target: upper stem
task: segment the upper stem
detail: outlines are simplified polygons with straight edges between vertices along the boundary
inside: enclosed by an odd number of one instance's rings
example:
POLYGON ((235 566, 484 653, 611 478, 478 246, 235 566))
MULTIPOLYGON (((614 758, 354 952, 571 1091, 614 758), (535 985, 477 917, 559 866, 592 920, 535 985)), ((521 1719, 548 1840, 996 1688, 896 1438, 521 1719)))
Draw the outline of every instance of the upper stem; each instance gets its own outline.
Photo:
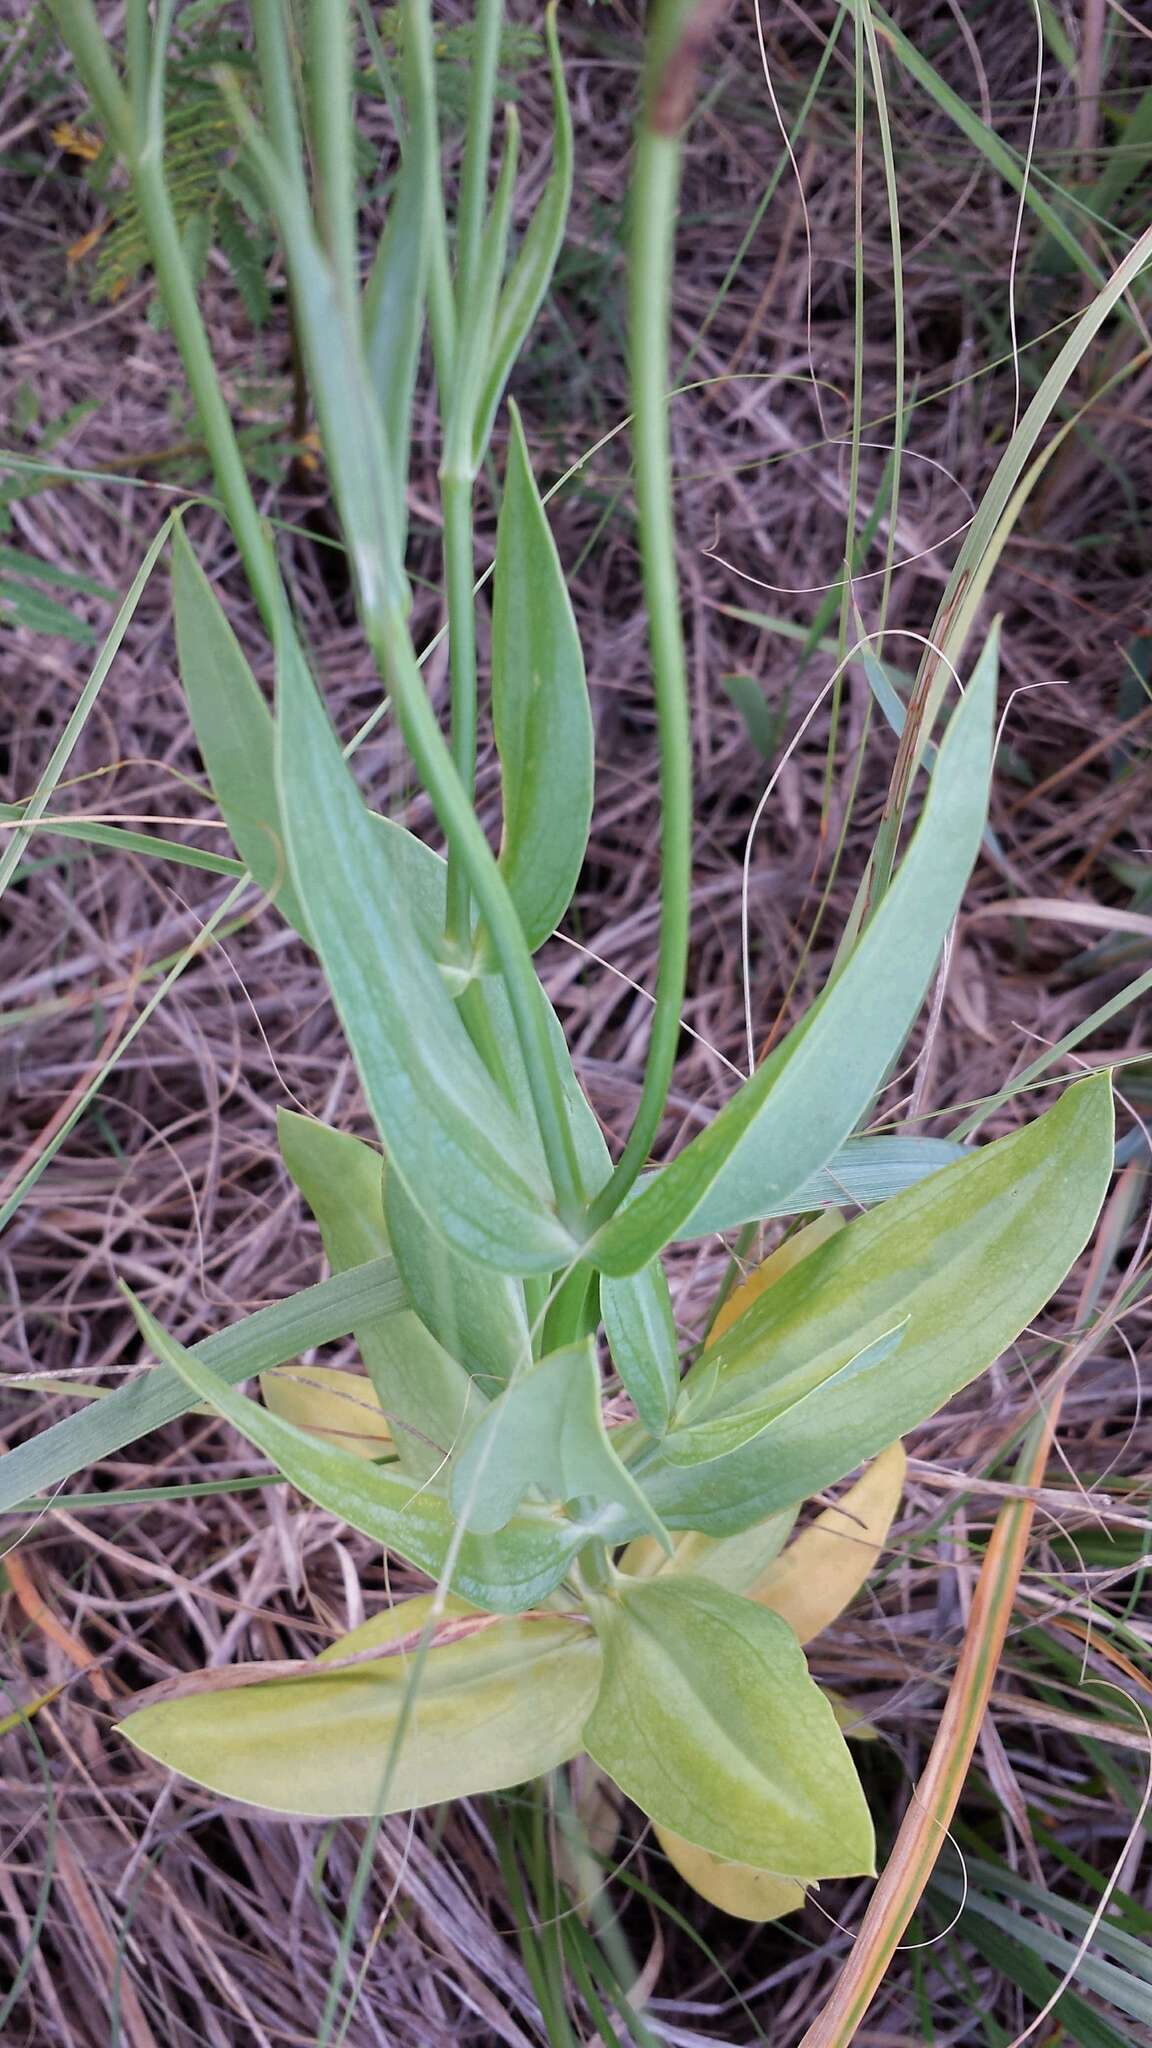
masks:
POLYGON ((628 1140, 609 1182, 591 1207, 589 1221, 595 1230, 619 1207, 649 1156, 661 1121, 678 1047, 687 968, 692 850, 692 789, 691 744, 673 519, 668 401, 669 302, 680 169, 680 139, 657 125, 650 105, 640 132, 632 193, 630 273, 630 366, 636 501, 653 682, 658 716, 661 789, 661 892, 660 955, 651 1035, 640 1101, 628 1140))

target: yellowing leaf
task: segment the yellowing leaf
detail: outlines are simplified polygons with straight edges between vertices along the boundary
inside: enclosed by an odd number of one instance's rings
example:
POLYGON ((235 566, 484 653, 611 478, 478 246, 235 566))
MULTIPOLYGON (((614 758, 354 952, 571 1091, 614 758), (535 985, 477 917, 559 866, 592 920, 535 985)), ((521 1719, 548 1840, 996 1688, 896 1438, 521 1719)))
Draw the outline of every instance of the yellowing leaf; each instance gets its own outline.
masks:
POLYGON ((836 1210, 828 1210, 789 1237, 760 1263, 732 1292, 717 1313, 709 1332, 705 1349, 712 1348, 766 1290, 843 1227, 843 1219, 836 1210))
POLYGON ((206 1690, 144 1706, 123 1723, 123 1733, 146 1754, 225 1796, 281 1812, 327 1817, 400 1811, 523 1782, 559 1765, 580 1750, 582 1725, 595 1697, 601 1657, 591 1630, 559 1614, 512 1620, 468 1613, 460 1602, 450 1602, 427 1655, 385 1792, 385 1772, 408 1700, 414 1649, 429 1612, 430 1595, 396 1605, 330 1647, 311 1670, 219 1691, 206 1690), (402 1641, 403 1650, 365 1658, 363 1654, 402 1641))
POLYGON ((375 1391, 366 1377, 331 1367, 290 1365, 263 1374, 260 1388, 270 1413, 362 1459, 379 1458, 389 1450, 392 1440, 375 1391))
POLYGON ((726 1861, 657 1825, 654 1833, 672 1865, 701 1897, 734 1917, 756 1922, 775 1920, 802 1907, 807 1892, 804 1883, 741 1863, 726 1861))
POLYGON ((874 1567, 900 1502, 908 1462, 902 1444, 898 1442, 880 1455, 837 1503, 827 1509, 771 1562, 763 1576, 748 1589, 748 1596, 786 1620, 804 1645, 830 1625, 853 1600, 874 1567))

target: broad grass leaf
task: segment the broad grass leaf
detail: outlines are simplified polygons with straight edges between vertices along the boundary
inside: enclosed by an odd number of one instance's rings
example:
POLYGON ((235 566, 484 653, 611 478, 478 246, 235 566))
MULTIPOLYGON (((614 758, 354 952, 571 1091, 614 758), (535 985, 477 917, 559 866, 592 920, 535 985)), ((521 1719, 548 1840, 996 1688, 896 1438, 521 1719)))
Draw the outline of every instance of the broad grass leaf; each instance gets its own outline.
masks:
MULTIPOLYGON (((353 1332, 375 1393, 392 1434, 394 1453, 407 1474, 422 1481, 440 1471, 466 1426, 486 1406, 486 1398, 464 1369, 408 1309, 398 1314, 374 1319, 353 1332)), ((389 1246, 383 1196, 385 1169, 380 1153, 356 1138, 290 1112, 280 1111, 278 1131, 283 1159, 318 1222, 325 1249, 335 1271, 356 1264, 389 1246)))
POLYGON ((389 1427, 371 1381, 362 1375, 331 1367, 297 1364, 275 1368, 261 1377, 261 1391, 266 1406, 273 1415, 356 1457, 371 1461, 395 1453, 389 1427))
MULTIPOLYGON (((343 1451, 325 1445, 258 1406, 226 1384, 163 1331, 135 1299, 132 1307, 148 1344, 191 1391, 193 1399, 204 1400, 272 1461, 286 1479, 310 1500, 436 1578, 442 1573, 454 1539, 455 1521, 445 1496, 430 1485, 415 1485, 393 1469, 369 1465, 343 1451)), ((558 1584, 592 1531, 579 1521, 528 1508, 495 1537, 465 1536, 459 1548, 451 1589, 477 1606, 511 1614, 539 1604, 558 1584)))
POLYGON ((924 810, 892 886, 844 966, 798 1025, 702 1132, 598 1233, 588 1255, 608 1273, 634 1272, 674 1237, 733 1227, 761 1218, 831 1160, 869 1106, 916 1017, 979 847, 987 806, 997 670, 997 638, 994 630, 944 736, 924 810))
POLYGON ((273 769, 273 720, 269 709, 220 604, 178 523, 173 534, 172 591, 178 665, 195 737, 220 810, 245 865, 288 922, 303 932, 304 915, 290 878, 273 769))
POLYGON ((423 1213, 469 1257, 510 1274, 552 1270, 570 1260, 576 1246, 559 1221, 541 1161, 471 1043, 437 965, 418 941, 411 919, 395 897, 392 864, 346 765, 293 633, 283 620, 279 653, 278 780, 291 869, 370 1107, 392 1166, 423 1213))
POLYGON ((701 1579, 663 1578, 622 1582, 614 1596, 589 1603, 604 1648, 604 1671, 599 1696, 585 1729, 585 1745, 599 1766, 657 1823, 718 1856, 796 1878, 860 1874, 873 1870, 874 1835, 863 1793, 832 1711, 809 1676, 797 1639, 782 1621, 752 1603, 701 1579))
POLYGON ((602 1279, 600 1294, 602 1314, 616 1370, 641 1419, 652 1436, 660 1438, 669 1424, 679 1386, 680 1373, 677 1340, 667 1276, 658 1258, 633 1275, 602 1279))
POLYGON ((667 1525, 726 1535, 833 1483, 922 1421, 994 1361, 1043 1307, 1083 1249, 1097 1218, 1112 1167, 1113 1119, 1110 1076, 1102 1073, 1075 1084, 1041 1117, 850 1223, 767 1291, 690 1372, 684 1383, 688 1399, 708 1373, 717 1410, 745 1401, 826 1359, 830 1368, 906 1318, 903 1340, 878 1380, 872 1375, 813 1394, 739 1451, 691 1471, 674 1469, 659 1446, 635 1463, 648 1495, 667 1525))
POLYGON ((679 1874, 703 1899, 734 1917, 758 1923, 771 1922, 803 1907, 807 1892, 804 1883, 738 1862, 725 1861, 657 1824, 654 1830, 662 1850, 679 1874))
POLYGON ((504 820, 500 864, 530 947, 535 950, 552 934, 569 905, 585 855, 593 801, 593 730, 580 642, 563 571, 534 480, 518 411, 513 407, 504 492, 498 521, 492 623, 492 716, 501 769, 504 820))
POLYGON ((225 1797, 286 1813, 329 1818, 395 1812, 513 1786, 557 1767, 580 1750, 582 1725, 595 1697, 600 1661, 599 1645, 586 1625, 557 1616, 491 1620, 481 1616, 476 1634, 453 1635, 468 1618, 459 1602, 448 1603, 444 1643, 433 1641, 425 1660, 382 1807, 379 1796, 412 1676, 412 1648, 337 1670, 326 1667, 417 1633, 427 1621, 430 1599, 423 1597, 401 1603, 331 1646, 308 1674, 254 1683, 222 1693, 201 1692, 142 1708, 122 1722, 121 1731, 142 1752, 225 1797))
POLYGON ((900 1503, 908 1465, 903 1444, 895 1443, 881 1454, 835 1504, 826 1509, 788 1545, 746 1589, 748 1596, 785 1619, 803 1645, 814 1639, 850 1605, 874 1569, 900 1503))
POLYGON ((457 1457, 451 1483, 451 1502, 467 1528, 481 1534, 504 1528, 529 1490, 538 1486, 551 1501, 587 1503, 586 1514, 608 1541, 620 1526, 627 1535, 639 1523, 661 1534, 660 1524, 647 1505, 643 1493, 612 1448, 601 1414, 601 1394, 594 1339, 555 1351, 517 1378, 488 1410, 457 1457))
MULTIPOLYGON (((357 1325, 380 1314, 400 1312, 408 1302, 393 1260, 381 1258, 267 1306, 192 1347, 188 1356, 208 1369, 215 1385, 226 1385, 261 1374, 322 1343, 348 1336, 357 1325)), ((0 1513, 12 1509, 186 1413, 198 1400, 184 1375, 162 1364, 0 1456, 0 1513)))

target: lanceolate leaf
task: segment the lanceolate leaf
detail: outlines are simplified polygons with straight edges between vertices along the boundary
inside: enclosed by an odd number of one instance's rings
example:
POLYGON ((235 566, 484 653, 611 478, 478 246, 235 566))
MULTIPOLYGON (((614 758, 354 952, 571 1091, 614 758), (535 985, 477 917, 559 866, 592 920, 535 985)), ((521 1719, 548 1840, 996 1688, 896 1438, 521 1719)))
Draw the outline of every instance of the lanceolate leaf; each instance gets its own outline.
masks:
MULTIPOLYGON (((835 1207, 852 1211, 861 1206, 874 1206, 965 1156, 965 1147, 948 1140, 924 1138, 879 1137, 849 1139, 826 1164, 778 1202, 768 1203, 757 1211, 755 1220, 763 1221, 835 1207)), ((730 1226, 718 1219, 730 1213, 725 1174, 676 1235, 678 1239, 696 1238, 730 1226)))
MULTIPOLYGON (((238 1394, 166 1334, 137 1302, 132 1306, 150 1347, 191 1388, 194 1399, 205 1400, 278 1467, 284 1477, 309 1499, 436 1578, 443 1571, 453 1543, 456 1521, 443 1494, 428 1485, 415 1486, 392 1468, 380 1468, 322 1444, 238 1394)), ((593 1531, 577 1520, 528 1509, 494 1537, 465 1536, 459 1547, 452 1590, 477 1605, 510 1614, 538 1604, 556 1587, 593 1531)))
POLYGON ((603 1424, 594 1341, 590 1340, 556 1351, 514 1381, 478 1424, 456 1461, 451 1490, 452 1505, 468 1529, 482 1533, 503 1529, 530 1488, 538 1487, 556 1503, 585 1502, 601 1533, 610 1540, 618 1525, 629 1535, 639 1522, 660 1533, 660 1523, 647 1507, 643 1494, 613 1450, 603 1424))
POLYGON ((385 1211, 394 1255, 410 1298, 424 1324, 452 1356, 461 1361, 486 1395, 496 1394, 512 1374, 531 1361, 531 1343, 522 1285, 518 1279, 475 1265, 443 1237, 408 1195, 398 1175, 386 1172, 384 1190, 385 1211))
MULTIPOLYGON (((353 1333, 394 1440, 394 1452, 406 1474, 421 1480, 433 1476, 442 1466, 466 1426, 486 1406, 486 1396, 410 1310, 366 1322, 353 1333)), ((352 1136, 283 1110, 277 1122, 283 1158, 318 1222, 325 1248, 335 1270, 339 1271, 389 1247, 383 1200, 384 1163, 379 1153, 352 1136)))
POLYGON ((812 1681, 793 1633, 777 1617, 703 1580, 664 1577, 622 1583, 613 1598, 596 1598, 591 1608, 604 1649, 604 1674, 596 1705, 585 1729, 585 1744, 595 1760, 653 1820, 713 1854, 789 1877, 852 1875, 872 1870, 873 1842, 870 1817, 853 1765, 831 1709, 812 1681))
POLYGON ((281 1156, 294 1183, 304 1197, 320 1229, 323 1245, 334 1271, 344 1271, 373 1258, 388 1255, 390 1250, 383 1205, 383 1160, 379 1152, 350 1133, 341 1132, 311 1118, 280 1107, 277 1113, 277 1133, 281 1156))
POLYGON ((895 881, 842 970, 805 1017, 704 1131, 600 1231, 589 1253, 605 1271, 634 1272, 672 1238, 760 1219, 828 1162, 864 1114, 914 1021, 979 847, 986 812, 997 670, 997 643, 994 631, 944 737, 924 811, 895 881))
POLYGON ((549 179, 498 302, 490 355, 474 433, 474 450, 481 451, 487 446, 499 402, 509 375, 535 319, 550 282, 561 247, 571 191, 573 170, 573 142, 572 123, 556 30, 556 7, 553 1, 544 15, 552 84, 555 128, 552 143, 552 166, 549 179))
POLYGON ((744 1446, 798 1407, 819 1396, 824 1405, 850 1383, 857 1394, 861 1380, 882 1399, 889 1362, 904 1340, 908 1317, 904 1317, 860 1347, 852 1337, 840 1349, 849 1351, 847 1358, 825 1354, 761 1392, 730 1407, 720 1395, 721 1413, 713 1413, 713 1397, 718 1388, 719 1363, 715 1379, 706 1373, 686 1394, 682 1414, 665 1440, 664 1454, 673 1465, 697 1465, 728 1455, 744 1446))
POLYGON ((662 1436, 669 1422, 679 1386, 678 1348, 668 1281, 658 1258, 634 1275, 616 1279, 605 1277, 601 1286, 601 1308, 616 1370, 644 1425, 655 1438, 662 1436))
POLYGON ((218 600, 194 556, 180 523, 173 535, 172 587, 178 662, 193 728, 217 801, 235 845, 254 878, 271 898, 287 921, 302 930, 303 914, 290 878, 273 771, 272 716, 218 600))
POLYGON ((395 900, 392 866, 346 765, 290 627, 284 621, 279 656, 278 776, 290 864, 311 932, 391 1164, 424 1214, 468 1256, 513 1274, 553 1269, 568 1262, 576 1248, 556 1216, 539 1158, 475 1051, 437 966, 419 943, 404 907, 395 900))
POLYGON ((475 1616, 475 1633, 454 1633, 468 1627, 468 1612, 459 1602, 448 1603, 443 1644, 434 1640, 423 1664, 406 1730, 393 1759, 392 1752, 412 1675, 412 1650, 371 1658, 350 1668, 325 1668, 420 1633, 431 1603, 423 1597, 399 1604, 331 1646, 308 1674, 254 1683, 223 1692, 206 1691, 144 1707, 124 1721, 121 1732, 146 1755, 227 1797, 287 1813, 331 1817, 394 1812, 511 1786, 555 1768, 580 1750, 582 1724, 595 1698, 600 1662, 599 1646, 586 1624, 556 1616, 496 1620, 475 1616), (387 1796, 380 1799, 391 1757, 387 1796))
POLYGON ((569 905, 585 854, 592 811, 594 735, 580 642, 559 558, 536 487, 518 411, 513 404, 504 493, 498 524, 492 623, 492 714, 502 780, 504 824, 500 863, 531 948, 539 947, 552 933, 569 905))
MULTIPOLYGON (((424 286, 428 238, 426 218, 427 177, 420 147, 410 145, 405 151, 385 227, 365 290, 363 313, 365 354, 368 374, 380 406, 384 435, 394 476, 402 479, 408 475, 412 402, 424 324, 424 286)), ((396 514, 402 550, 406 531, 405 493, 397 492, 396 514)))
POLYGON ((907 1318, 903 1338, 881 1373, 830 1386, 798 1404, 744 1448, 691 1471, 674 1469, 658 1447, 636 1464, 647 1494, 667 1523, 719 1535, 738 1531, 772 1510, 831 1485, 929 1415, 995 1360, 1043 1307, 1083 1248, 1098 1215, 1112 1166, 1113 1118, 1109 1076, 1101 1074, 1075 1084, 1045 1115, 849 1224, 771 1287, 695 1366, 684 1383, 687 1396, 709 1375, 716 1414, 811 1370, 816 1359, 835 1361, 907 1318))
MULTIPOLYGON (((360 1323, 382 1313, 399 1312, 408 1303, 393 1261, 379 1259, 272 1304, 197 1344, 188 1355, 208 1369, 216 1385, 227 1385, 267 1371, 317 1345, 347 1336, 360 1323)), ((154 1369, 78 1413, 66 1417, 0 1457, 0 1513, 6 1512, 189 1411, 198 1398, 183 1375, 165 1365, 154 1369)))

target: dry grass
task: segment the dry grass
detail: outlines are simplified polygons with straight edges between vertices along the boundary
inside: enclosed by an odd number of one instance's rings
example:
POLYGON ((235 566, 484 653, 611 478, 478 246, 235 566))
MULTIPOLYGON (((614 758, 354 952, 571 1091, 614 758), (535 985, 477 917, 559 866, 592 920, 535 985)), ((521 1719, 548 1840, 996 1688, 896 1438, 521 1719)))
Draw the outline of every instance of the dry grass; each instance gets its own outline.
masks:
MULTIPOLYGON (((276 1488, 127 1509, 45 1513, 23 1538, 7 1598, 3 1682, 12 1706, 61 1685, 32 1727, 3 1734, 0 1938, 12 1967, 32 1944, 40 1885, 49 1887, 13 2043, 293 2043, 315 2039, 359 1831, 267 1822, 170 1783, 111 1734, 116 1700, 178 1667, 307 1652, 381 1603, 390 1581, 368 1544, 276 1488)), ((742 1056, 739 864, 765 771, 719 679, 751 672, 791 734, 830 666, 730 615, 742 606, 806 627, 843 558, 853 353, 852 83, 837 59, 800 153, 813 235, 812 342, 826 422, 809 382, 804 223, 787 174, 719 311, 713 301, 779 149, 747 18, 727 30, 718 92, 690 145, 676 331, 706 387, 675 401, 683 580, 692 661, 699 812, 691 992, 667 1144, 714 1110, 742 1056)), ((259 912, 189 969, 19 1212, 4 1240, 3 1372, 111 1385, 139 1356, 119 1277, 186 1340, 317 1276, 320 1252, 276 1161, 276 1104, 363 1126, 355 1079, 311 959, 271 913, 259 912)), ((1152 842, 1147 695, 1125 687, 1127 654, 1147 631, 1152 446, 1147 369, 1068 442, 1010 547, 994 588, 1014 688, 1006 735, 1029 781, 999 778, 992 817, 1003 860, 979 867, 946 981, 888 1110, 944 1115, 997 1086, 1140 971, 1148 941, 1077 926, 1075 905, 1131 902, 1115 863, 1145 861, 1152 842), (1060 914, 1010 917, 997 908, 1018 897, 1058 899, 1060 914)), ((16 77, 0 93, 0 413, 28 386, 45 421, 96 398, 62 456, 94 475, 13 503, 11 544, 124 591, 167 505, 205 481, 190 425, 171 340, 146 322, 147 288, 95 310, 66 251, 93 224, 92 200, 47 133, 73 101, 30 103, 16 77)), ((1045 1812, 1065 1847, 1106 1873, 1130 1821, 1061 1717, 1100 1712, 1075 1686, 1039 1705, 1033 1623, 1126 1609, 1141 1518, 1124 1491, 1149 1461, 1132 1363, 1148 1356, 1146 1308, 1131 1315, 1074 1382, 966 1819, 1018 1870, 1068 1886, 1033 1825, 1045 1812), (1099 1566, 1101 1515, 1079 1489, 1102 1473, 1120 1564, 1099 1566), (1065 1539, 1093 1537, 1087 1584, 1065 1539)), ((919 397, 903 484, 890 624, 925 630, 953 555, 946 542, 987 479, 1013 413, 1004 324, 1014 203, 949 126, 894 74, 911 377, 919 397)), ((45 838, 0 916, 2 1173, 16 1167, 92 1069, 110 1022, 220 896, 211 876, 45 838)), ((862 1704, 884 1738, 868 1771, 875 1803, 898 1816, 930 1742, 998 1495, 955 1488, 984 1467, 1031 1402, 1025 1374, 1002 1368, 921 1432, 887 1574, 816 1652, 817 1671, 862 1704)), ((357 2046, 541 2040, 538 1998, 518 1948, 486 1805, 385 1826, 356 1938, 365 1984, 346 2038, 357 2046)), ((572 934, 643 986, 655 970, 654 747, 623 440, 598 452, 554 508, 588 653, 598 730, 599 811, 572 934)), ((636 34, 624 10, 596 8, 567 24, 580 170, 573 234, 553 308, 517 383, 542 471, 559 474, 623 416, 621 219, 636 34)), ((828 782, 829 711, 818 711, 758 830, 751 868, 755 1029, 764 1040, 820 987, 879 811, 893 744, 873 731, 849 808, 868 700, 864 677, 850 671, 828 782)), ((647 2024, 662 2041, 794 2041, 862 1909, 866 1888, 835 1885, 784 1930, 744 1929, 688 1902, 657 1856, 621 1837, 629 1869, 686 1911, 699 1943, 621 1885, 612 1894, 648 1990, 647 2024)), ((165 821, 223 852, 174 675, 166 586, 148 588, 73 763, 62 809, 165 821)), ((326 530, 324 482, 292 458, 290 366, 281 325, 253 338, 225 274, 210 272, 206 304, 236 412, 285 436, 266 508, 297 527, 326 530)), ((984 2041, 981 2006, 1013 2033, 1029 2012, 1011 1985, 962 1942, 900 1961, 861 2041, 984 2041)), ((547 969, 587 1088, 615 1133, 638 1086, 649 1005, 611 972, 556 942, 547 969)), ((1033 29, 1025 6, 974 22, 981 76, 947 9, 908 2, 899 21, 1012 142, 1027 140, 1033 29)), ((4 796, 28 793, 76 694, 84 650, 5 632, 4 796)), ((377 706, 336 551, 299 536, 289 541, 303 614, 343 731, 377 706)), ((173 1427, 76 1482, 111 1488, 229 1480, 250 1469, 237 1440, 207 1419, 173 1427)), ((879 159, 870 142, 864 176, 865 420, 893 411, 890 269, 879 159)), ((794 111, 833 9, 765 8, 777 89, 794 111)), ((261 675, 268 655, 221 525, 202 509, 188 523, 261 675)), ((1038 163, 1061 176, 1084 137, 1082 100, 1049 58, 1038 163)), ((429 830, 386 724, 361 757, 374 800, 429 830)), ((429 427, 411 493, 417 551, 436 577, 435 452, 429 427)), ((1067 277, 1022 294, 1024 342, 1083 302, 1067 277)), ((678 1311, 692 1329, 724 1255, 715 1246, 680 1261, 678 1311)), ((65 1406, 57 1386, 4 1397, 9 1441, 65 1406)), ((1147 1019, 1131 1011, 1092 1041, 1089 1057, 1147 1050, 1147 1019)), ((526 165, 541 163, 547 109, 525 88, 526 165)), ((1152 77, 1152 47, 1120 21, 1130 79, 1152 77)), ((863 511, 884 469, 883 445, 863 452, 863 511)), ((434 589, 418 594, 419 636, 439 626, 434 589)), ((1123 1881, 1147 1902, 1152 1873, 1134 1860, 1123 1881)), ((857 589, 866 623, 876 620, 878 578, 857 589)), ((1071 1327, 1066 1302, 1044 1318, 1057 1338, 1071 1327)), ((1139 1776, 1138 1745, 1108 1753, 1139 1776)))

